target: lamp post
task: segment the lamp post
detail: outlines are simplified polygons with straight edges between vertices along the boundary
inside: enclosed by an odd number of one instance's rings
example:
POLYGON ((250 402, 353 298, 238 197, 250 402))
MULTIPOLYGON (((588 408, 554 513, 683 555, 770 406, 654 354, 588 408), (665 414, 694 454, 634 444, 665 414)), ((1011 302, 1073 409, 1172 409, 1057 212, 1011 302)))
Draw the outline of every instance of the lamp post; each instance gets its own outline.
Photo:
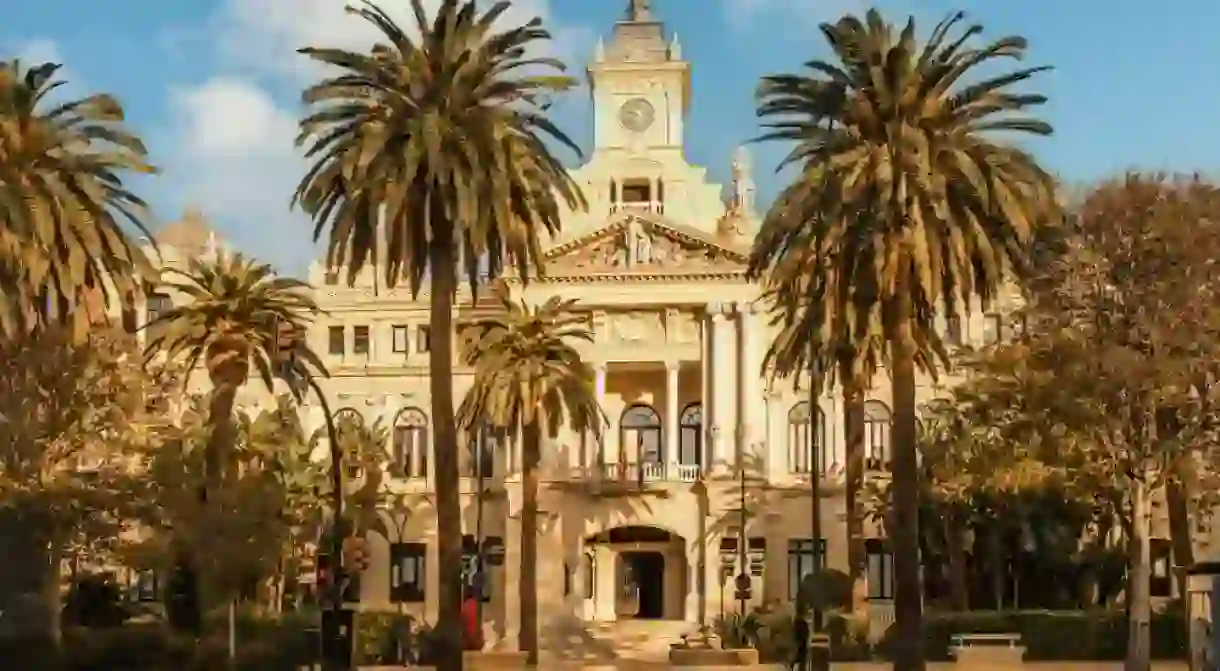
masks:
POLYGON ((342 464, 342 453, 329 404, 315 377, 297 368, 296 351, 299 333, 292 325, 276 321, 277 334, 275 356, 282 378, 299 392, 302 381, 315 393, 324 416, 331 461, 331 492, 332 526, 330 540, 330 591, 329 608, 323 612, 322 631, 323 671, 349 671, 351 667, 351 622, 344 612, 344 595, 346 579, 343 563, 343 540, 348 532, 343 516, 344 512, 342 464))
POLYGON ((821 463, 825 446, 819 444, 817 437, 820 428, 817 424, 820 394, 823 381, 821 370, 817 362, 817 346, 815 342, 810 342, 808 441, 810 464, 811 515, 810 519, 811 549, 813 562, 810 594, 805 596, 810 599, 811 629, 813 633, 821 633, 823 626, 821 587, 822 559, 821 554, 821 512, 820 489, 821 463))
POLYGON ((747 522, 746 499, 746 473, 745 454, 743 449, 739 455, 740 495, 740 522, 738 542, 738 573, 735 580, 735 596, 739 605, 739 614, 744 616, 751 596, 751 579, 748 571, 747 560, 747 543, 746 528, 747 522))

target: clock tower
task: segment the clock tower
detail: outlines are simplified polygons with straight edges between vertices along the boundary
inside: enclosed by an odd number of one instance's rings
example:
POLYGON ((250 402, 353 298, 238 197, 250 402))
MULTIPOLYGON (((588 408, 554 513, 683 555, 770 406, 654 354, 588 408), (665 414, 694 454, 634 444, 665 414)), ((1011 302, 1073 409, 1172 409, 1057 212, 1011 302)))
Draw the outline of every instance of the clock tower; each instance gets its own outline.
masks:
POLYGON ((617 22, 609 44, 599 40, 594 61, 588 71, 594 105, 595 151, 600 153, 655 154, 670 151, 681 155, 684 123, 687 112, 690 86, 690 65, 683 60, 676 36, 667 36, 664 26, 653 14, 651 0, 630 0, 623 19, 617 22))

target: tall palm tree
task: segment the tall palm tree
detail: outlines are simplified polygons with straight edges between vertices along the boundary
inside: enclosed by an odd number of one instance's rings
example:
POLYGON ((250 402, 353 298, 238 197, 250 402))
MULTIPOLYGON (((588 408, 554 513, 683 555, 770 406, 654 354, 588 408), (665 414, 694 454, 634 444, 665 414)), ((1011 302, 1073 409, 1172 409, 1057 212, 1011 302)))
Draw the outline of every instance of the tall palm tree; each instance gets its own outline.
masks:
POLYGON ((522 439, 523 497, 521 525, 520 646, 528 653, 527 664, 537 665, 539 652, 537 573, 538 551, 538 500, 539 472, 543 439, 556 439, 564 423, 576 435, 591 435, 598 441, 608 421, 596 398, 593 368, 582 360, 574 344, 579 341, 593 343, 593 335, 582 316, 574 311, 576 301, 553 297, 537 308, 515 301, 501 284, 495 290, 504 313, 486 317, 463 328, 473 346, 467 350, 468 364, 475 366, 475 380, 458 411, 459 426, 477 431, 483 421, 513 437, 519 433, 522 439))
POLYGON ((1023 57, 1027 43, 1020 37, 1005 37, 978 49, 969 45, 982 26, 954 30, 965 16, 958 12, 941 21, 921 45, 911 18, 899 33, 874 9, 863 20, 853 15, 819 26, 834 55, 834 61, 810 60, 804 72, 764 77, 759 89, 759 115, 768 121, 761 139, 794 144, 784 163, 801 166, 801 174, 777 207, 790 208, 798 220, 778 236, 774 258, 782 258, 786 251, 805 248, 814 268, 827 267, 830 332, 862 333, 875 328, 885 344, 893 386, 892 527, 895 558, 897 650, 895 669, 924 669, 921 645, 922 608, 919 563, 918 487, 915 380, 922 336, 932 331, 937 309, 952 317, 962 312, 962 301, 974 297, 989 305, 1001 281, 1025 276, 1032 233, 1040 224, 1058 218, 1052 178, 1030 155, 996 136, 1049 135, 1052 127, 1030 115, 1030 109, 1045 102, 1045 97, 1011 90, 1047 68, 1037 67, 996 74, 978 74, 999 59, 1023 57))
MULTIPOLYGON (((308 285, 294 279, 276 277, 271 267, 235 254, 220 253, 214 259, 192 260, 188 271, 170 269, 163 287, 186 298, 145 325, 150 331, 144 354, 148 359, 162 352, 171 360, 185 360, 188 377, 201 361, 208 371, 212 387, 208 399, 208 436, 204 446, 204 479, 198 495, 203 506, 216 509, 218 503, 208 498, 219 486, 223 477, 234 477, 236 469, 235 449, 238 441, 238 424, 234 411, 237 392, 247 382, 252 366, 269 390, 273 389, 273 376, 281 373, 275 362, 283 328, 304 332, 318 308, 308 292, 308 285)), ((326 371, 316 355, 301 342, 295 346, 298 367, 326 371)), ((194 569, 204 577, 203 585, 215 585, 215 576, 204 575, 206 567, 196 552, 194 569)), ((211 604, 197 598, 198 606, 205 611, 211 604)))
MULTIPOLYGON (((275 363, 281 330, 287 327, 304 332, 319 309, 304 282, 276 275, 272 267, 239 254, 218 253, 213 259, 192 260, 188 270, 169 269, 163 287, 186 298, 145 325, 150 332, 145 356, 164 353, 171 359, 185 360, 188 376, 202 361, 211 381, 208 422, 212 430, 205 446, 205 487, 219 482, 222 467, 231 467, 237 428, 234 412, 237 391, 248 381, 252 366, 269 390, 273 390, 273 378, 279 373, 275 363)), ((317 370, 325 370, 323 364, 308 347, 300 346, 296 352, 317 370)))
POLYGON ((102 317, 99 311, 116 303, 130 309, 142 284, 155 276, 151 264, 123 227, 129 225, 146 235, 146 204, 123 184, 124 175, 153 173, 144 144, 123 127, 124 110, 116 99, 103 93, 61 102, 52 101, 53 93, 66 82, 55 79, 61 65, 46 62, 26 69, 18 59, 0 61, 0 334, 10 337, 33 330, 53 319, 70 320, 78 337, 84 337, 84 327, 102 317))
POLYGON ((507 266, 526 278, 541 260, 541 234, 557 235, 562 211, 585 207, 583 196, 547 143, 549 139, 578 153, 577 146, 546 118, 552 95, 571 87, 559 61, 530 55, 551 38, 539 18, 500 31, 495 25, 509 7, 503 1, 480 13, 474 0, 444 0, 430 21, 421 0, 412 0, 413 30, 405 29, 370 2, 348 10, 375 26, 383 41, 364 54, 321 47, 300 50, 312 59, 339 69, 340 73, 309 88, 303 95, 312 112, 301 121, 298 143, 305 144, 312 164, 293 197, 315 221, 315 238, 327 237, 327 267, 345 267, 350 284, 370 262, 380 270, 386 286, 405 284, 417 296, 427 280, 433 341, 430 356, 431 404, 435 431, 440 599, 438 629, 442 639, 439 669, 461 669, 461 534, 458 457, 453 392, 453 309, 461 271, 474 292, 484 272, 495 277, 507 266))

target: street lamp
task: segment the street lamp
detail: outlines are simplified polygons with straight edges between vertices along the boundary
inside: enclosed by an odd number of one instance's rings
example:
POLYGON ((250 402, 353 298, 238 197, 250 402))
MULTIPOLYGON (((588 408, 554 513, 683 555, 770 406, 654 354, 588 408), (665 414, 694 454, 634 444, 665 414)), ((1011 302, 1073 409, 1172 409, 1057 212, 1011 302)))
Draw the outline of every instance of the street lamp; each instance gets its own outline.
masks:
POLYGON ((744 449, 739 456, 740 488, 740 524, 738 542, 738 574, 735 580, 735 596, 739 604, 739 614, 744 616, 751 596, 752 581, 748 572, 747 559, 747 547, 746 526, 747 522, 746 499, 746 469, 745 454, 744 449))
POLYGON ((300 384, 304 383, 316 396, 324 416, 331 461, 331 503, 333 524, 330 540, 330 593, 329 608, 323 611, 322 628, 322 659, 324 671, 348 671, 351 667, 351 634, 352 624, 350 614, 343 611, 346 580, 343 563, 343 539, 348 534, 344 518, 342 452, 329 404, 315 377, 297 364, 296 353, 300 333, 293 325, 276 321, 275 361, 279 367, 280 377, 286 381, 298 396, 303 396, 300 384))
MULTIPOLYGON (((821 633, 823 625, 822 602, 821 593, 821 513, 820 490, 821 463, 825 446, 819 444, 818 435, 819 398, 822 389, 823 377, 817 359, 818 350, 816 341, 811 341, 810 346, 808 439, 810 478, 811 512, 810 523, 812 562, 812 576, 809 592, 806 596, 810 601, 811 629, 813 633, 821 633)), ((798 599, 800 590, 798 586, 798 599)))

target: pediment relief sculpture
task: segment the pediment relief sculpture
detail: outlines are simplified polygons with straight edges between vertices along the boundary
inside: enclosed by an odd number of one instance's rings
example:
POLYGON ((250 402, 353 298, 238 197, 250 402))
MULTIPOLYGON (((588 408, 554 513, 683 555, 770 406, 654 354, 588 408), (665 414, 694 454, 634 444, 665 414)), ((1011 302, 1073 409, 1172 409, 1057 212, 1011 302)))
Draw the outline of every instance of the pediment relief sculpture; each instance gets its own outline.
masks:
POLYGON ((698 344, 700 340, 700 330, 699 319, 694 313, 677 310, 666 313, 666 332, 668 342, 672 344, 698 344))
POLYGON ((644 311, 609 313, 606 320, 605 343, 622 346, 640 346, 663 343, 665 334, 660 312, 644 311))
POLYGON ((593 273, 600 272, 667 272, 734 270, 741 268, 743 263, 724 250, 712 245, 693 240, 684 240, 661 227, 654 226, 642 220, 633 218, 588 245, 569 252, 553 261, 553 268, 593 273))

